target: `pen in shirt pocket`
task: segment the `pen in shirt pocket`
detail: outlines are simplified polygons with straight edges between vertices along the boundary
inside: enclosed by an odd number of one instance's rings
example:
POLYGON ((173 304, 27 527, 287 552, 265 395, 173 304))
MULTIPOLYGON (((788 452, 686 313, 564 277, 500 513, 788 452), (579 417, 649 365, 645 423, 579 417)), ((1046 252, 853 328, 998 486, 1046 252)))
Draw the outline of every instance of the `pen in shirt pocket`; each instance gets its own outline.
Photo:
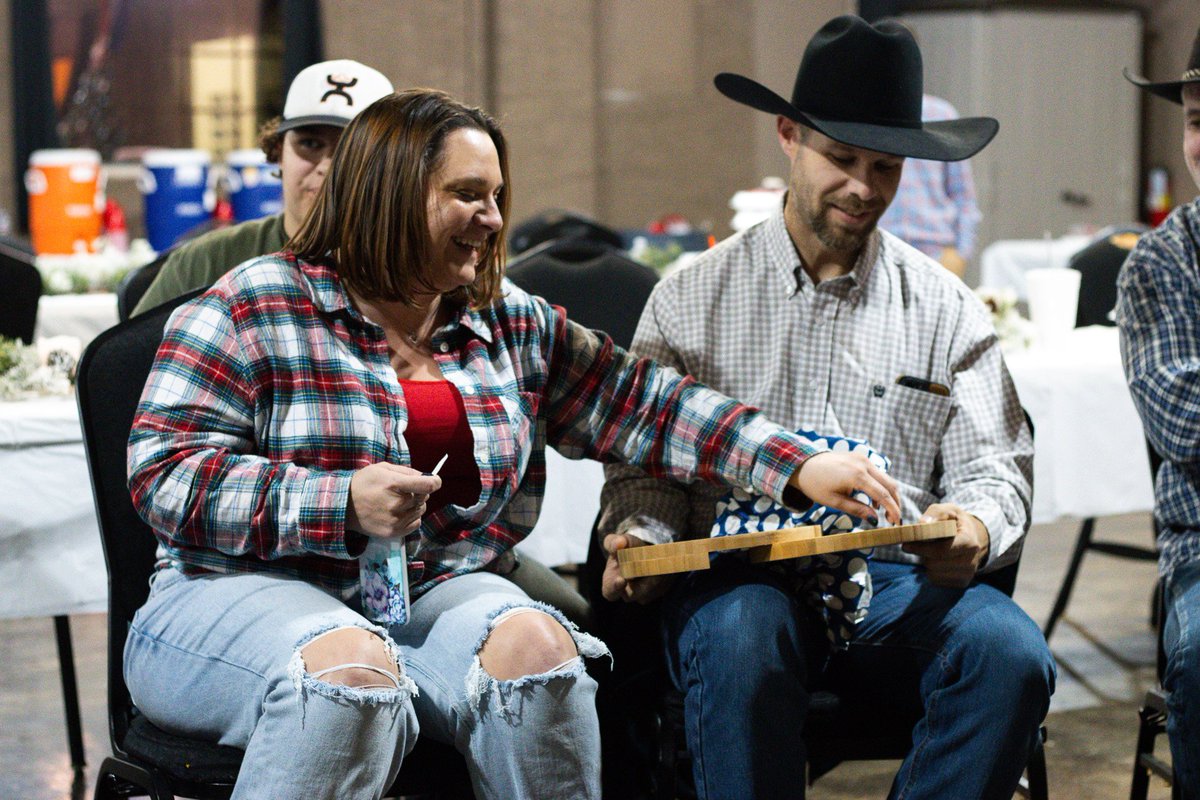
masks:
POLYGON ((945 397, 950 397, 950 389, 945 385, 914 376, 902 375, 896 379, 896 384, 920 391, 926 392, 945 397))

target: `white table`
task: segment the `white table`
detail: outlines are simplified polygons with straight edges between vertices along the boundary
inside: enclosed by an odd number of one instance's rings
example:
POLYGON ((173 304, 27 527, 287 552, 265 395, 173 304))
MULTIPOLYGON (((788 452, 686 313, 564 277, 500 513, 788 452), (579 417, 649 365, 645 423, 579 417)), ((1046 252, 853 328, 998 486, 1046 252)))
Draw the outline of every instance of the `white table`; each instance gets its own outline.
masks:
POLYGON ((1148 511, 1153 508, 1153 492, 1142 425, 1131 400, 1121 364, 1117 328, 1091 326, 1077 329, 1055 347, 1038 346, 1005 357, 1021 400, 1034 422, 1035 436, 1033 523, 1050 522, 1065 516, 1084 518, 1148 511))
POLYGON ((1092 241, 1092 237, 1084 235, 1069 235, 1057 239, 1043 240, 1004 240, 995 242, 984 249, 980 255, 980 286, 995 289, 1012 288, 1016 293, 1019 301, 1027 300, 1025 273, 1030 269, 1050 267, 1066 267, 1071 257, 1092 241))
POLYGON ((64 335, 78 338, 84 348, 97 334, 118 323, 117 296, 109 291, 84 294, 43 295, 40 299, 35 331, 35 339, 64 335))
POLYGON ((50 616, 106 610, 106 574, 75 399, 64 397, 0 403, 0 611, 0 617, 50 616))

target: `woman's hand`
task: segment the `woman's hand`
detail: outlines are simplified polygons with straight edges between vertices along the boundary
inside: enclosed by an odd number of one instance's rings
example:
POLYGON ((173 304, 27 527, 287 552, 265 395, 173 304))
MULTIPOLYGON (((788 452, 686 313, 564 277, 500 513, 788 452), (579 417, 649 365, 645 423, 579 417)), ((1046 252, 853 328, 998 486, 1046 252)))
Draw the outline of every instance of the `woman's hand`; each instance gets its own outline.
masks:
POLYGON ((649 576, 628 580, 621 576, 617 554, 620 550, 630 547, 647 545, 645 541, 629 534, 609 534, 602 542, 608 557, 602 577, 602 594, 605 599, 614 602, 618 600, 643 604, 650 603, 662 595, 671 584, 673 576, 669 575, 649 576))
POLYGON ((419 527, 427 498, 441 487, 441 479, 434 475, 429 475, 409 467, 382 462, 359 469, 352 477, 347 505, 345 527, 372 537, 387 539, 402 537, 419 527))
POLYGON ((790 478, 788 483, 816 503, 832 507, 851 515, 864 519, 875 520, 877 513, 872 506, 884 509, 887 519, 898 525, 901 520, 897 482, 871 463, 864 455, 856 453, 822 452, 807 458, 790 478), (863 492, 871 499, 872 507, 852 498, 854 492, 863 492))

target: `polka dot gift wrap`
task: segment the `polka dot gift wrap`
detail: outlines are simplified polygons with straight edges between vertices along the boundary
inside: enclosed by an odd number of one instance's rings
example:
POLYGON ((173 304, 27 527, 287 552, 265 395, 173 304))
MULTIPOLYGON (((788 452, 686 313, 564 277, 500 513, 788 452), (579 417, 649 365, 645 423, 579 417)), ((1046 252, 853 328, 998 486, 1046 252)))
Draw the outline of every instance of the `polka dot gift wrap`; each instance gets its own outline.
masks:
MULTIPOLYGON (((824 616, 830 641, 836 648, 844 648, 852 637, 854 626, 866 616, 872 593, 871 582, 867 567, 871 551, 855 550, 821 555, 791 560, 786 567, 797 579, 796 586, 806 601, 824 616)), ((863 527, 863 521, 835 508, 815 504, 803 512, 796 512, 762 495, 753 494, 743 489, 734 489, 717 502, 717 514, 710 536, 722 536, 817 524, 824 534, 849 532, 863 527)), ((817 434, 813 431, 802 429, 796 432, 820 450, 862 453, 880 470, 888 471, 888 460, 863 441, 843 437, 817 434)), ((869 505, 871 501, 865 494, 857 493, 854 498, 869 505)))

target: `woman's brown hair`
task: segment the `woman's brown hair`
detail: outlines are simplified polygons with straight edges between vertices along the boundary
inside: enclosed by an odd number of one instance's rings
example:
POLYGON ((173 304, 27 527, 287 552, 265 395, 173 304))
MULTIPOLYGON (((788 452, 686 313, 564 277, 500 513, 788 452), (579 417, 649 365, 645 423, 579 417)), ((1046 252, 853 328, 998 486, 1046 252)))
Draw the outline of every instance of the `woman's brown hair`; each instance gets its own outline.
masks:
POLYGON ((504 267, 509 198, 509 179, 506 144, 497 122, 480 109, 463 105, 443 92, 427 89, 413 89, 383 97, 359 113, 343 131, 334 153, 330 169, 316 202, 287 247, 305 261, 331 261, 346 288, 365 298, 412 303, 414 290, 435 291, 434 276, 429 273, 430 247, 427 199, 431 178, 440 165, 447 135, 458 129, 469 128, 486 132, 496 146, 504 187, 497 201, 504 222, 500 230, 493 234, 480 255, 473 284, 455 291, 448 297, 481 308, 498 298, 504 267))

